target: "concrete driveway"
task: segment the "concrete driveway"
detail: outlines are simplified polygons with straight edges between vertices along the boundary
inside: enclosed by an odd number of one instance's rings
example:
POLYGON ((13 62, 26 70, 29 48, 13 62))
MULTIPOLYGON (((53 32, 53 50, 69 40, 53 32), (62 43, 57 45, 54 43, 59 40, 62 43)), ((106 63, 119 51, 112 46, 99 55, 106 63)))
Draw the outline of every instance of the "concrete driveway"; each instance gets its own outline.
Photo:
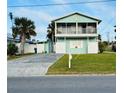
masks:
POLYGON ((20 58, 13 60, 8 61, 7 64, 8 68, 7 66, 7 76, 10 77, 18 77, 22 76, 20 77, 27 76, 38 76, 45 75, 49 67, 50 66, 58 59, 64 54, 34 54, 36 55, 32 55, 20 58))

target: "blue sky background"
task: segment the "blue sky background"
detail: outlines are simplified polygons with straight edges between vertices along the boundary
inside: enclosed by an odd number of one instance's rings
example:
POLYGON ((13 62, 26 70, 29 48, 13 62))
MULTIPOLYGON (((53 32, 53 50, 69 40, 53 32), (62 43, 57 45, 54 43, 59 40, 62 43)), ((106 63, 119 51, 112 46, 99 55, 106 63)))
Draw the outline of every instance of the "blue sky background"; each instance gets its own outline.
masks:
MULTIPOLYGON (((103 21, 99 24, 98 28, 98 32, 102 35, 102 38, 103 40, 107 40, 107 34, 109 31, 110 35, 109 33, 110 40, 114 40, 115 33, 114 30, 114 25, 116 25, 116 13, 115 15, 116 9, 116 2, 109 2, 105 3, 106 2, 102 3, 96 3, 86 4, 72 5, 54 6, 35 7, 8 7, 8 15, 10 11, 11 12, 12 12, 14 17, 26 17, 30 19, 35 22, 36 29, 37 35, 36 37, 32 37, 32 39, 40 40, 41 41, 46 40, 47 28, 47 27, 51 20, 55 19, 62 16, 75 12, 78 12, 91 16, 101 19, 103 21)), ((8 0, 8 6, 13 5, 24 5, 41 4, 59 3, 77 2, 90 1, 96 1, 94 0, 8 0)), ((8 23, 8 26, 7 33, 11 33, 11 21, 9 17, 9 15, 7 19, 8 23)))

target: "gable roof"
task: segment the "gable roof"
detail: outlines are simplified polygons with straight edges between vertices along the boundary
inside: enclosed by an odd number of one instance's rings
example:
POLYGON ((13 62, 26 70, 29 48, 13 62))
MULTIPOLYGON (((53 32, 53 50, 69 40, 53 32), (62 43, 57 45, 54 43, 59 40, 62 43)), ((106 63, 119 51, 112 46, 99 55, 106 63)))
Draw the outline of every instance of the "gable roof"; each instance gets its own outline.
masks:
POLYGON ((76 12, 71 14, 55 19, 56 20, 52 20, 52 22, 60 20, 68 17, 76 14, 82 16, 92 19, 98 21, 99 24, 101 21, 102 20, 89 16, 85 15, 81 13, 76 12))

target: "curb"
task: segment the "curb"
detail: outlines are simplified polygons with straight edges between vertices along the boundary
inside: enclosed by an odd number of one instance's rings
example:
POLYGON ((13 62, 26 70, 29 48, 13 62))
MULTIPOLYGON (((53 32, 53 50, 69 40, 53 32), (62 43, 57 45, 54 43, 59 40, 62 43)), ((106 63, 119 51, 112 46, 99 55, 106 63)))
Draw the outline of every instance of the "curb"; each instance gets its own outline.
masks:
POLYGON ((72 74, 74 75, 39 75, 25 76, 7 76, 7 78, 11 78, 15 77, 13 78, 20 77, 83 77, 92 76, 90 77, 95 76, 107 76, 105 77, 110 76, 115 76, 116 78, 116 74, 82 74, 78 75, 72 74))

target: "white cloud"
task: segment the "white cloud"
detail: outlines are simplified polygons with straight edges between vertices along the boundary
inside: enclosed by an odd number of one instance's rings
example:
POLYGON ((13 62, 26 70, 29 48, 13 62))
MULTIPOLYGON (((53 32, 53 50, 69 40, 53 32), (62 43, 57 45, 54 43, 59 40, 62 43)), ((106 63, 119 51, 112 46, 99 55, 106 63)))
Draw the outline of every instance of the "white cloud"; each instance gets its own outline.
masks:
POLYGON ((41 26, 43 27, 37 26, 36 30, 37 34, 37 36, 36 37, 32 37, 32 39, 35 38, 33 39, 40 40, 44 40, 42 41, 46 40, 47 31, 46 26, 41 26))
POLYGON ((92 10, 94 10, 94 14, 102 16, 100 15, 102 15, 107 18, 111 19, 109 18, 114 17, 115 17, 115 8, 112 6, 108 4, 100 3, 98 4, 88 4, 85 6, 92 10), (105 16, 105 15, 106 15, 107 16, 105 16))
POLYGON ((35 10, 23 8, 19 8, 21 9, 15 10, 15 12, 14 12, 16 16, 23 16, 35 19, 40 20, 43 22, 44 20, 44 22, 48 22, 52 20, 54 17, 47 13, 42 11, 43 10, 35 10))

